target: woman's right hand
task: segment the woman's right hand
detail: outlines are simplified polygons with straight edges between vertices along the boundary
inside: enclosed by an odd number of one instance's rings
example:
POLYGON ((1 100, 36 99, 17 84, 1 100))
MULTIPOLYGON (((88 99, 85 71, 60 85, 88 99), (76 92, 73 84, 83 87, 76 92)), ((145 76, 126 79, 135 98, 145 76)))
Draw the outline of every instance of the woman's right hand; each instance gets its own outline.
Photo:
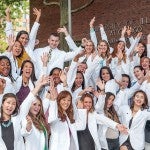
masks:
POLYGON ((32 128, 32 120, 30 116, 28 115, 26 118, 27 122, 26 129, 29 133, 30 132, 32 128))

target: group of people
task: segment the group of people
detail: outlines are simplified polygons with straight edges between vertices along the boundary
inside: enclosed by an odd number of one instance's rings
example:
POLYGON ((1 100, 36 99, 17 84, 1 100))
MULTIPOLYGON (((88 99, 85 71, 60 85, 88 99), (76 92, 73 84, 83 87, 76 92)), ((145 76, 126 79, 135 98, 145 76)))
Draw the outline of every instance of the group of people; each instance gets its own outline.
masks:
POLYGON ((121 36, 116 43, 114 47, 111 47, 103 26, 102 24, 99 25, 101 40, 97 41, 96 33, 94 29, 95 17, 91 19, 89 24, 90 32, 90 39, 84 38, 81 41, 81 46, 78 47, 73 40, 65 27, 59 28, 56 33, 50 34, 47 47, 35 49, 36 36, 40 25, 39 22, 41 15, 41 9, 33 8, 33 13, 36 17, 34 24, 29 33, 25 31, 20 31, 15 38, 13 32, 13 27, 10 16, 10 9, 6 8, 6 28, 5 30, 7 38, 8 46, 5 52, 0 55, 0 115, 0 149, 3 150, 120 150, 150 150, 150 108, 149 110, 150 101, 150 33, 147 37, 147 43, 141 42, 142 33, 138 33, 136 37, 132 37, 132 27, 123 26, 121 36), (60 42, 59 33, 64 33, 70 51, 66 52, 57 48, 60 42), (64 67, 64 63, 70 61, 69 67, 64 67), (126 37, 130 42, 129 46, 126 43, 126 37))

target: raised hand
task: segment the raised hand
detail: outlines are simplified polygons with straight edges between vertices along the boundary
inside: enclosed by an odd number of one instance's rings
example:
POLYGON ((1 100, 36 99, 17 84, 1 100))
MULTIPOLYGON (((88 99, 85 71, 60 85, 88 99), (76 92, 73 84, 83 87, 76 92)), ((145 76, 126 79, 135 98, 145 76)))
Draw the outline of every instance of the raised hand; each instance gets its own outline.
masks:
POLYGON ((129 37, 130 37, 132 32, 132 28, 129 26, 127 26, 126 32, 128 36, 129 37))
POLYGON ((43 53, 42 57, 41 55, 41 60, 42 62, 44 67, 46 67, 49 60, 49 54, 47 53, 43 53))
POLYGON ((122 29, 121 33, 121 37, 124 37, 126 32, 127 28, 125 25, 122 29))
POLYGON ((75 56, 73 60, 76 62, 78 62, 79 58, 84 56, 85 55, 85 51, 83 50, 75 56))
POLYGON ((95 17, 93 17, 90 22, 89 24, 90 28, 93 28, 94 26, 95 21, 95 17))
POLYGON ((28 115, 26 118, 27 122, 26 127, 26 129, 29 133, 32 128, 32 120, 30 116, 28 115))
POLYGON ((66 87, 67 85, 67 76, 64 70, 60 71, 60 72, 59 76, 61 81, 63 82, 63 86, 66 87))
POLYGON ((37 8, 33 8, 33 14, 36 15, 36 19, 35 22, 39 22, 39 20, 41 16, 41 9, 38 10, 37 8))
POLYGON ((0 79, 0 94, 3 94, 4 90, 6 86, 6 80, 1 78, 0 79))
POLYGON ((10 11, 11 13, 10 7, 7 7, 6 11, 5 9, 6 17, 6 21, 10 21, 8 22, 12 21, 10 19, 10 11))
POLYGON ((85 47, 88 41, 85 37, 84 39, 83 37, 81 46, 84 47, 85 47))
POLYGON ((80 100, 78 100, 77 103, 77 108, 79 109, 83 109, 83 102, 80 100))
POLYGON ((96 84, 102 92, 103 91, 105 90, 105 82, 99 78, 96 83, 96 84))
POLYGON ((99 24, 99 27, 102 28, 104 27, 103 24, 99 24))
POLYGON ((46 96, 48 99, 52 100, 56 100, 58 95, 57 89, 54 87, 54 81, 52 76, 50 76, 50 84, 48 92, 46 96))
POLYGON ((64 33, 66 36, 69 35, 69 34, 66 27, 64 25, 62 28, 58 28, 57 31, 59 33, 64 33))
POLYGON ((141 38, 143 33, 142 32, 138 32, 138 33, 136 37, 137 38, 141 38))
POLYGON ((7 39, 9 47, 12 48, 15 43, 15 36, 13 35, 9 35, 9 37, 7 39))

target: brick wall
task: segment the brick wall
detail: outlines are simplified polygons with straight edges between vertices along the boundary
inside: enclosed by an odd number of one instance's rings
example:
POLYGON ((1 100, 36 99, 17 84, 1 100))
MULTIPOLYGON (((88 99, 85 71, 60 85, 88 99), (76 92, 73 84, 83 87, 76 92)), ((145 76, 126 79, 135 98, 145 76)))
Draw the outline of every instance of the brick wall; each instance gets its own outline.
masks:
MULTIPOLYGON (((145 41, 147 33, 150 33, 150 0, 94 0, 94 1, 91 5, 80 11, 72 14, 72 35, 74 39, 78 41, 82 39, 81 38, 85 37, 89 38, 89 22, 92 17, 95 16, 96 18, 95 26, 96 26, 97 35, 99 35, 98 25, 101 23, 103 24, 107 33, 109 39, 111 43, 112 43, 119 38, 121 29, 125 24, 130 25, 133 27, 135 36, 138 31, 142 31, 144 35, 143 38, 145 41)), ((41 23, 40 29, 38 33, 38 37, 37 37, 40 41, 40 47, 43 46, 47 45, 47 40, 51 32, 56 32, 56 31, 59 26, 59 21, 60 17, 59 12, 59 7, 56 5, 50 6, 46 6, 43 4, 43 0, 31 0, 30 3, 30 9, 31 13, 33 7, 41 8, 42 10, 42 16, 40 21, 41 23)), ((73 9, 78 7, 82 5, 89 0, 72 0, 72 7, 73 9)), ((33 24, 34 20, 32 13, 31 14, 31 25, 33 24)), ((56 1, 60 1, 58 0, 53 0, 56 1)))

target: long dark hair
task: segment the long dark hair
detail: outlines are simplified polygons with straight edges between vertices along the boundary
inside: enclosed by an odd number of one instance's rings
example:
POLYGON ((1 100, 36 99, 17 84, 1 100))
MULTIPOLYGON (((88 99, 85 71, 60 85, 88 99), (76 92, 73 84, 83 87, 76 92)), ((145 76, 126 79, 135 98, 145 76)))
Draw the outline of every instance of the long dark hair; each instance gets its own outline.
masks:
POLYGON ((20 76, 21 74, 22 76, 23 71, 22 71, 26 63, 30 63, 32 66, 31 80, 34 86, 35 86, 34 82, 37 81, 35 74, 35 70, 33 62, 30 60, 25 60, 25 62, 24 60, 21 66, 20 76))
MULTIPOLYGON (((78 73, 82 75, 83 81, 81 85, 83 90, 85 87, 85 81, 83 73, 81 71, 77 71, 76 75, 77 73, 78 75, 78 73)), ((71 91, 74 92, 75 90, 75 81, 74 81, 71 91)))
MULTIPOLYGON (((15 95, 12 93, 8 93, 4 95, 2 99, 2 105, 5 101, 6 100, 9 98, 14 98, 16 101, 16 107, 12 114, 12 116, 14 116, 18 115, 19 111, 19 105, 16 95, 15 95)), ((4 120, 3 115, 3 107, 1 104, 1 111, 0 109, 1 113, 0 122, 1 124, 4 120)))
POLYGON ((104 69, 107 70, 110 76, 110 80, 113 79, 114 79, 114 77, 110 68, 106 66, 105 66, 101 68, 99 74, 100 79, 103 80, 102 77, 102 72, 104 69))
POLYGON ((29 40, 29 35, 27 31, 23 30, 19 31, 16 37, 16 41, 19 41, 19 39, 22 34, 26 34, 28 37, 28 42, 29 40))
POLYGON ((71 100, 70 106, 69 107, 66 111, 66 113, 71 123, 74 123, 75 121, 73 117, 74 117, 73 107, 72 102, 72 96, 70 92, 66 91, 63 91, 59 93, 57 98, 58 110, 58 116, 61 120, 62 122, 66 121, 66 116, 63 112, 62 108, 60 104, 60 102, 62 99, 68 97, 66 96, 70 96, 71 100))
POLYGON ((115 99, 115 95, 113 93, 109 92, 107 92, 106 95, 105 99, 104 112, 106 116, 114 121, 118 122, 119 124, 120 122, 118 116, 115 109, 113 105, 108 109, 107 107, 108 99, 111 97, 109 96, 113 96, 115 99))
POLYGON ((129 82, 127 88, 130 88, 131 86, 131 81, 130 76, 126 74, 122 74, 122 77, 124 77, 128 78, 129 82))

